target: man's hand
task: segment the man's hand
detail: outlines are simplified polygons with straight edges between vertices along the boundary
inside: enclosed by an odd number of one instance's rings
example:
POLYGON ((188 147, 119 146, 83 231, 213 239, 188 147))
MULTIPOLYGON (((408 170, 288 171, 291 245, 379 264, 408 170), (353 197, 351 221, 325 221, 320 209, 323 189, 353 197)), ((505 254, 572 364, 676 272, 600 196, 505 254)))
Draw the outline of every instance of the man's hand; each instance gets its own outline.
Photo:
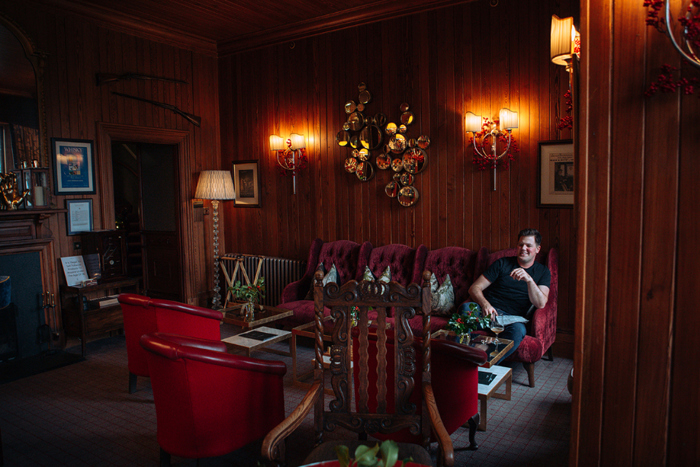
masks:
POLYGON ((491 283, 482 274, 472 285, 469 290, 469 293, 473 300, 479 304, 481 308, 483 316, 487 316, 491 318, 498 315, 496 310, 483 295, 483 290, 487 288, 491 283))
POLYGON ((516 268, 511 272, 510 276, 514 279, 520 281, 533 281, 532 277, 522 268, 516 268))

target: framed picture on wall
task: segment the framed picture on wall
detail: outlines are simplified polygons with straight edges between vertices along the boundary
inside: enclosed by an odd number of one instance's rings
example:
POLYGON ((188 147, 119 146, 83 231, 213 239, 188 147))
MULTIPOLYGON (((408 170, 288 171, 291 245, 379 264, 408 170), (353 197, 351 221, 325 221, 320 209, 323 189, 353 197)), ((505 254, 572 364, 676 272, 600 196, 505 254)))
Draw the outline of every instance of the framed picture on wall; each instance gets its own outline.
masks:
POLYGON ((260 177, 258 160, 250 160, 248 161, 233 161, 233 179, 235 195, 234 204, 237 207, 261 207, 260 196, 260 177))
POLYGON ((67 235, 76 235, 85 232, 89 232, 93 230, 93 222, 92 199, 77 199, 75 200, 65 200, 67 212, 67 220, 66 224, 67 230, 67 235))
POLYGON ((93 145, 92 140, 69 140, 52 138, 52 152, 56 195, 69 195, 92 194, 96 193, 95 184, 95 175, 93 145))
POLYGON ((572 140, 563 140, 561 141, 547 141, 539 143, 539 158, 538 165, 539 191, 538 208, 572 208, 574 201, 574 152, 572 140))

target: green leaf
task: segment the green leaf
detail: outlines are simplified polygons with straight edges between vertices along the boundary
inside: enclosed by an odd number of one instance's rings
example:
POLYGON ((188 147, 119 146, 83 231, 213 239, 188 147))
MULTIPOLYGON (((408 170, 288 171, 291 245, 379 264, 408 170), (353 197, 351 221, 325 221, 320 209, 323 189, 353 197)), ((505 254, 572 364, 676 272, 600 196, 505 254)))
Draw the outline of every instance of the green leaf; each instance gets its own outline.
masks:
POLYGON ((397 462, 399 449, 397 443, 392 440, 385 440, 381 445, 380 449, 381 453, 381 458, 385 467, 393 467, 396 462, 397 462))
POLYGON ((356 448, 355 455, 355 461, 358 466, 369 467, 376 466, 376 455, 379 450, 379 445, 375 443, 375 446, 371 448, 365 445, 361 445, 356 448))
POLYGON ((335 451, 339 461, 340 467, 349 467, 350 461, 349 450, 347 446, 342 445, 334 446, 334 451, 335 451))

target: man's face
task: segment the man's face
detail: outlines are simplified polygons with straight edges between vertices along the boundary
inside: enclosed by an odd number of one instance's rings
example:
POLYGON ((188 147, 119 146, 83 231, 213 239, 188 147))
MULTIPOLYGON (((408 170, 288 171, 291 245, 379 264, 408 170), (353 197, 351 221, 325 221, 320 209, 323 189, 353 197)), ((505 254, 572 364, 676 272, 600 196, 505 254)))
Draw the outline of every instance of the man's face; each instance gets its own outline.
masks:
POLYGON ((524 236, 519 238, 517 250, 518 258, 520 265, 527 265, 533 262, 537 253, 539 252, 541 247, 537 245, 534 236, 524 236))

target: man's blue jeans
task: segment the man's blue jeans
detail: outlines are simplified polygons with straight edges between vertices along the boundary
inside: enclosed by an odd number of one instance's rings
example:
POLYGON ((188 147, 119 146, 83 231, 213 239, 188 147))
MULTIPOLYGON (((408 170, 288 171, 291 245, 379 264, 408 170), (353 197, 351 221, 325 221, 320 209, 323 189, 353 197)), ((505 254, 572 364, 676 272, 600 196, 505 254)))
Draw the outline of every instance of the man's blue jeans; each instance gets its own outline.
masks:
POLYGON ((515 351, 518 347, 526 334, 526 328, 525 323, 518 322, 506 325, 504 331, 497 337, 506 339, 513 340, 513 346, 504 356, 501 361, 503 361, 515 351))

